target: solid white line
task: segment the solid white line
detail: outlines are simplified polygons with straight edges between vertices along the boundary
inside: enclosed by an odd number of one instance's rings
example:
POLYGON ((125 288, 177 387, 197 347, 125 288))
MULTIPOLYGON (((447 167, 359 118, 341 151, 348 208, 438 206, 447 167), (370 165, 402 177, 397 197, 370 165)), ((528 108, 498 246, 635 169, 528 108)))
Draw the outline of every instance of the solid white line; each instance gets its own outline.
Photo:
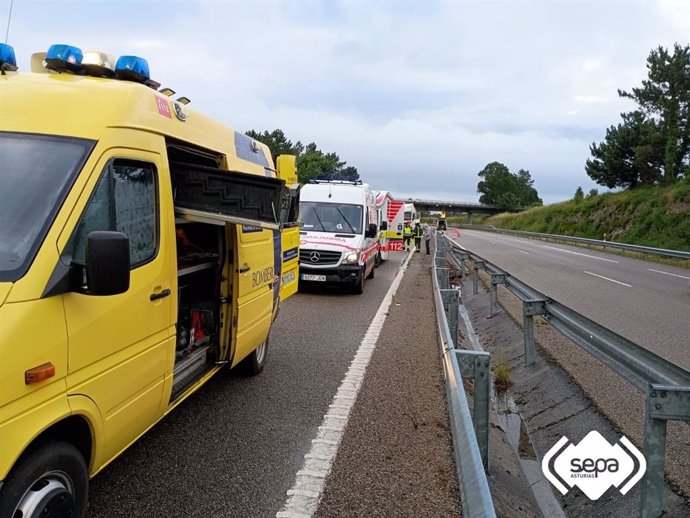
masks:
POLYGON ((584 272, 584 273, 603 279, 612 282, 628 287, 633 287, 630 285, 622 282, 606 277, 590 272, 586 271, 585 271, 584 272))
POLYGON ((370 360, 384 324, 388 311, 408 264, 415 252, 414 248, 408 255, 385 296, 364 337, 361 342, 356 354, 318 429, 317 437, 313 439, 311 449, 304 457, 303 465, 296 475, 292 488, 287 491, 287 498, 281 510, 276 514, 277 518, 312 516, 317 510, 320 497, 347 424, 347 419, 354 404, 362 384, 366 368, 370 360), (338 426, 332 426, 334 420, 338 420, 338 426), (330 448, 326 452, 325 447, 330 448))
POLYGON ((650 271, 662 274, 676 277, 686 279, 690 279, 690 277, 676 274, 671 273, 658 270, 649 268, 651 269, 647 269, 650 271))
POLYGON ((586 257, 599 260, 618 264, 620 262, 618 261, 604 258, 591 255, 573 251, 559 248, 546 245, 539 245, 541 247, 559 251, 572 254, 586 257))
POLYGON ((526 255, 531 255, 527 252, 519 249, 515 249, 515 251, 519 252, 526 255))

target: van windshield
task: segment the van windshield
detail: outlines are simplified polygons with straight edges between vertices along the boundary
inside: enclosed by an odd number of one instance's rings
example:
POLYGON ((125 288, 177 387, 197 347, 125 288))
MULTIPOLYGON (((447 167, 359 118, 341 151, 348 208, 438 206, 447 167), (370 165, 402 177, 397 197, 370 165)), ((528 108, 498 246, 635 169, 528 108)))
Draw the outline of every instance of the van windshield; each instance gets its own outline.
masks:
POLYGON ((71 138, 19 133, 0 132, 0 238, 0 282, 7 281, 14 282, 24 275, 30 264, 67 192, 93 147, 93 141, 71 138))
POLYGON ((363 207, 359 205, 317 202, 300 202, 300 207, 299 218, 302 228, 307 231, 360 234, 363 228, 362 223, 363 207))

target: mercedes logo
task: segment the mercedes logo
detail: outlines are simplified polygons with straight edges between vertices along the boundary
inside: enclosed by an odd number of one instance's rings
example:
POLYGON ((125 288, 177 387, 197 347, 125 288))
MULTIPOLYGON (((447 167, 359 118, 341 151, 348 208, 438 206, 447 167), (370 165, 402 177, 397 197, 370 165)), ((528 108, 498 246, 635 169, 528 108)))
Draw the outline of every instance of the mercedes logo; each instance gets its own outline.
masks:
POLYGON ((310 257, 311 262, 315 263, 319 262, 320 258, 320 254, 318 252, 314 251, 312 252, 311 252, 309 257, 310 257))

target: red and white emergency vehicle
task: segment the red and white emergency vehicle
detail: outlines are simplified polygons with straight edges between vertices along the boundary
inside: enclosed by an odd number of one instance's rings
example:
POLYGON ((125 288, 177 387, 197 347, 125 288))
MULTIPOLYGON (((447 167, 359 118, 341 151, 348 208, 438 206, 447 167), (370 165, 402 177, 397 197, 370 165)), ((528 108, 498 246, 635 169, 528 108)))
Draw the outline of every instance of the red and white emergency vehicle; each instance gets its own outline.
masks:
POLYGON ((377 210, 380 224, 379 241, 379 248, 380 260, 387 260, 389 251, 404 251, 403 240, 404 214, 404 201, 395 199, 389 191, 382 191, 377 194, 376 199, 377 210))

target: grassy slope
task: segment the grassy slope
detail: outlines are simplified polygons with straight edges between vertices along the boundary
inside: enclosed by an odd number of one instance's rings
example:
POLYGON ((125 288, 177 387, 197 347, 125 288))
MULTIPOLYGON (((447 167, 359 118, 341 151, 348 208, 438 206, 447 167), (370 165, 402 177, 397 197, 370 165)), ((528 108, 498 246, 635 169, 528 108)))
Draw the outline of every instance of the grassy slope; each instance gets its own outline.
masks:
POLYGON ((585 199, 578 203, 571 201, 535 208, 516 214, 500 214, 487 219, 484 223, 502 228, 609 240, 662 248, 690 251, 690 182, 683 182, 671 187, 653 187, 613 194, 605 194, 585 199))

